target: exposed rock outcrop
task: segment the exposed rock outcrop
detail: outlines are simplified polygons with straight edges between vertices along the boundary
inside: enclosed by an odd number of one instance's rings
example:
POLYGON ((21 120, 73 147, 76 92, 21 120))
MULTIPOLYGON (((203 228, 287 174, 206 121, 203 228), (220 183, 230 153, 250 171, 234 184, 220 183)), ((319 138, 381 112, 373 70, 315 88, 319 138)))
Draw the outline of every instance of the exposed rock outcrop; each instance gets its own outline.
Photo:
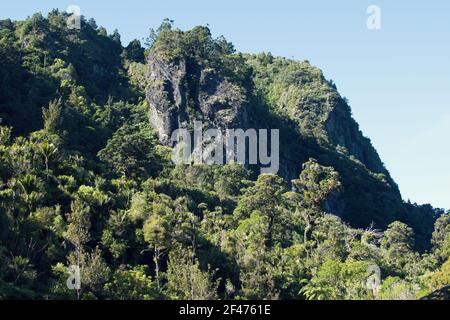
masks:
POLYGON ((297 178, 303 163, 310 158, 315 158, 323 165, 332 166, 340 173, 343 186, 342 192, 335 194, 326 202, 325 209, 358 227, 365 227, 374 222, 381 227, 392 221, 403 217, 405 209, 397 186, 384 166, 378 154, 368 138, 364 137, 352 115, 346 100, 339 95, 335 86, 324 78, 322 72, 308 63, 276 58, 267 62, 255 56, 249 56, 245 59, 226 61, 231 57, 221 53, 212 53, 204 48, 196 48, 197 52, 188 46, 183 53, 167 54, 160 48, 151 52, 147 58, 146 95, 149 106, 150 121, 162 143, 169 145, 172 132, 179 128, 193 129, 194 120, 201 121, 210 128, 229 128, 280 129, 280 164, 278 173, 289 184, 291 180, 297 178), (244 80, 234 70, 245 70, 250 65, 253 69, 244 80))
POLYGON ((149 84, 146 95, 150 110, 149 117, 152 125, 156 131, 161 142, 168 144, 172 131, 182 126, 188 119, 185 108, 186 104, 186 63, 183 59, 167 62, 159 58, 157 54, 151 54, 148 59, 148 69, 147 80, 149 84))
POLYGON ((212 69, 205 68, 199 65, 189 66, 184 58, 167 61, 162 58, 155 52, 148 56, 148 69, 147 78, 149 85, 146 94, 150 109, 150 121, 162 143, 168 144, 173 131, 178 128, 188 128, 192 126, 193 120, 200 120, 204 121, 214 128, 246 128, 247 121, 246 98, 243 89, 229 81, 212 69))
POLYGON ((387 174, 387 172, 379 156, 369 139, 363 136, 356 121, 351 116, 350 108, 348 106, 341 98, 334 105, 325 122, 324 126, 331 143, 345 148, 349 155, 353 156, 364 164, 370 171, 387 174))

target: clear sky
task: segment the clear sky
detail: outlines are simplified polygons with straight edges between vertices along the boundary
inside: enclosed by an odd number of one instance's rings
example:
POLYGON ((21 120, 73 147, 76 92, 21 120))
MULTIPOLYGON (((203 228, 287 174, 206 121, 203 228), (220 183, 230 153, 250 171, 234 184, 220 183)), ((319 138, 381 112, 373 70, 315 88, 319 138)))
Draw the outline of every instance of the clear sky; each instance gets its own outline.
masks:
POLYGON ((374 145, 399 186, 405 199, 450 209, 450 0, 409 1, 405 0, 327 0, 304 1, 300 0, 255 1, 243 0, 229 0, 220 2, 209 0, 166 0, 154 1, 132 0, 122 1, 52 0, 46 1, 0 0, 0 18, 22 19, 38 11, 46 14, 52 7, 64 10, 70 5, 78 5, 87 18, 93 17, 110 32, 117 27, 125 44, 134 38, 143 39, 151 27, 156 28, 164 18, 174 19, 177 27, 187 29, 197 25, 209 25, 215 36, 223 35, 234 44, 238 51, 253 53, 269 51, 276 55, 299 59, 306 59, 323 70, 326 77, 334 80, 341 94, 349 99, 354 115, 365 135, 371 138, 374 145), (381 30, 370 30, 365 26, 368 15, 366 11, 369 5, 377 5, 381 10, 381 30))

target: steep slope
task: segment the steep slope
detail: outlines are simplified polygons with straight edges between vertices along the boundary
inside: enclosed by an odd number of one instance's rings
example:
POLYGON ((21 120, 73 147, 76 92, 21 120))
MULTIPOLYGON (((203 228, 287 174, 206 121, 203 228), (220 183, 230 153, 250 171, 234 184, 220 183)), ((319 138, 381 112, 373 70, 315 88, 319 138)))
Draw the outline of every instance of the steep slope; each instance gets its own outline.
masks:
POLYGON ((84 96, 88 100, 98 105, 106 103, 110 96, 118 96, 126 98, 131 98, 122 62, 121 54, 123 49, 120 43, 120 37, 116 38, 107 35, 106 30, 90 24, 85 21, 81 25, 81 31, 66 29, 66 17, 56 10, 50 12, 47 19, 40 14, 34 14, 29 20, 21 21, 2 20, 0 24, 0 34, 2 41, 0 45, 0 54, 3 60, 0 66, 0 101, 1 105, 0 116, 6 125, 13 125, 16 133, 28 133, 42 127, 41 108, 56 97, 74 95, 84 96), (70 90, 71 84, 77 84, 79 90, 70 90))
POLYGON ((173 28, 167 24, 159 30, 143 62, 143 49, 136 41, 123 49, 118 32, 108 36, 105 29, 97 27, 93 21, 83 21, 81 31, 65 29, 65 15, 53 10, 46 19, 38 13, 26 21, 12 22, 6 19, 0 23, 1 44, 0 51, 4 63, 0 64, 0 116, 3 124, 12 126, 16 135, 26 134, 42 127, 41 108, 54 98, 62 97, 67 105, 63 118, 67 143, 93 159, 119 124, 110 124, 130 115, 129 107, 114 110, 111 101, 125 101, 136 103, 145 99, 147 103, 149 120, 161 142, 167 144, 170 133, 181 126, 191 128, 194 119, 202 120, 213 127, 230 128, 280 128, 280 174, 289 183, 298 176, 303 164, 312 157, 324 165, 332 166, 340 173, 343 185, 342 191, 331 196, 326 203, 326 209, 356 227, 367 227, 373 222, 382 229, 395 220, 406 221, 418 231, 419 237, 428 238, 434 217, 428 213, 403 203, 398 189, 371 143, 361 132, 345 99, 340 96, 333 83, 325 79, 321 71, 308 63, 275 57, 269 54, 247 55, 236 53, 232 45, 223 38, 214 39, 207 27, 200 27, 184 32, 173 28), (90 139, 94 135, 99 139, 90 139))
POLYGON ((45 18, 39 13, 24 21, 0 21, 0 196, 0 299, 374 299, 373 292, 366 289, 367 267, 376 264, 383 270, 383 297, 421 297, 448 284, 450 216, 430 207, 403 203, 397 188, 368 139, 363 136, 352 117, 348 104, 319 70, 308 63, 273 57, 269 54, 246 55, 235 52, 232 45, 223 38, 214 39, 207 27, 198 27, 185 32, 174 29, 167 20, 151 37, 153 41, 146 51, 137 40, 123 48, 118 31, 109 34, 92 19, 82 18, 81 30, 68 30, 65 25, 67 14, 54 10, 45 18), (278 175, 258 175, 258 168, 235 165, 174 165, 170 159, 171 149, 164 146, 171 131, 180 127, 191 128, 195 118, 211 126, 280 129, 282 164, 278 175), (68 290, 67 285, 67 266, 80 265, 82 277, 81 290, 68 290), (395 219, 408 223, 394 222, 382 232, 368 227, 373 221, 381 229, 395 219))
POLYGON ((254 80, 257 88, 264 96, 268 104, 280 114, 296 122, 302 135, 314 136, 318 139, 334 146, 342 153, 355 158, 361 162, 371 171, 389 175, 377 153, 371 144, 369 139, 363 136, 358 125, 352 117, 350 108, 346 100, 341 97, 333 83, 325 79, 320 69, 312 66, 306 61, 302 62, 279 58, 275 58, 270 55, 261 54, 257 56, 249 56, 247 60, 255 71, 254 80))
POLYGON ((211 127, 228 128, 277 128, 281 130, 281 163, 280 174, 288 181, 297 178, 303 163, 312 157, 324 164, 333 166, 341 173, 344 184, 344 191, 331 197, 327 203, 328 210, 342 217, 354 226, 365 227, 373 222, 382 227, 395 220, 405 220, 405 211, 399 191, 369 140, 362 135, 346 101, 339 94, 333 84, 325 79, 321 71, 308 63, 273 57, 265 54, 244 56, 234 53, 231 45, 222 39, 214 40, 206 28, 199 27, 187 32, 168 29, 162 31, 148 54, 146 68, 146 96, 150 107, 149 118, 162 143, 167 143, 172 131, 180 127, 192 128, 194 119, 207 122, 211 127))

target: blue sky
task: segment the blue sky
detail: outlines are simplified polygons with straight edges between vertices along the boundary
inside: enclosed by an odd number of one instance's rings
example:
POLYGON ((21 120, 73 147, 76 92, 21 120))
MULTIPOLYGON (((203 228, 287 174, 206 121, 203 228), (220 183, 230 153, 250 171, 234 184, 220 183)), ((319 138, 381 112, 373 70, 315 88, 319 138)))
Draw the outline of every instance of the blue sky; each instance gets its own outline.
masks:
POLYGON ((187 29, 197 25, 209 25, 215 36, 223 35, 234 44, 238 51, 254 53, 269 51, 276 55, 309 61, 323 70, 326 77, 334 80, 341 94, 349 99, 354 115, 365 135, 370 137, 392 175, 399 185, 405 199, 450 209, 450 18, 450 0, 413 1, 397 0, 345 0, 341 1, 325 0, 306 1, 298 0, 256 1, 230 0, 219 3, 210 0, 110 1, 61 0, 39 1, 14 0, 0 3, 0 18, 22 19, 38 11, 46 13, 52 8, 66 9, 70 5, 78 5, 85 17, 94 17, 98 23, 111 31, 115 28, 119 29, 124 44, 135 38, 141 39, 147 35, 150 27, 156 28, 164 18, 174 19, 177 27, 187 29), (378 5, 381 10, 381 30, 367 30, 366 23, 368 16, 366 10, 369 5, 378 5))

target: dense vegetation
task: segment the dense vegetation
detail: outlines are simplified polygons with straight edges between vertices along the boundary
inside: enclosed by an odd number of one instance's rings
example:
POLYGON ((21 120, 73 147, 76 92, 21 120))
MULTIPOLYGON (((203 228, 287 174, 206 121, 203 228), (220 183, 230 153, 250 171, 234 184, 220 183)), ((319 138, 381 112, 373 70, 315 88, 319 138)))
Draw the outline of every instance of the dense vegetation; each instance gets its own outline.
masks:
MULTIPOLYGON (((118 31, 109 34, 93 20, 83 20, 80 31, 66 29, 66 15, 55 10, 45 18, 39 13, 24 21, 0 20, 0 229, 0 298, 9 299, 348 299, 417 299, 450 285, 450 214, 430 207, 404 203, 396 197, 398 190, 372 148, 362 158, 345 146, 354 138, 348 131, 336 136, 324 130, 327 110, 334 103, 344 113, 348 105, 336 92, 334 84, 324 79, 320 71, 307 63, 273 57, 269 54, 247 55, 235 53, 232 45, 222 38, 213 39, 207 27, 198 27, 186 32, 174 29, 170 21, 165 21, 159 29, 150 33, 145 51, 137 39, 123 48, 118 31), (260 125, 283 125, 285 143, 303 142, 302 155, 287 147, 298 169, 295 179, 288 182, 276 175, 257 175, 253 169, 235 164, 221 166, 199 165, 174 166, 170 159, 170 148, 159 143, 149 122, 145 90, 153 84, 146 83, 145 56, 156 52, 168 60, 186 58, 188 63, 215 70, 244 92, 253 107, 249 118, 260 125), (329 213, 330 201, 342 191, 350 205, 340 217, 329 213), (71 291, 66 285, 70 264, 81 267, 81 289, 71 291), (368 270, 374 265, 382 270, 379 290, 367 289, 368 270), (367 180, 373 180, 377 189, 368 185, 367 180)), ((357 127, 356 123, 349 120, 349 126, 357 127)), ((368 139, 360 143, 369 147, 368 139)))

